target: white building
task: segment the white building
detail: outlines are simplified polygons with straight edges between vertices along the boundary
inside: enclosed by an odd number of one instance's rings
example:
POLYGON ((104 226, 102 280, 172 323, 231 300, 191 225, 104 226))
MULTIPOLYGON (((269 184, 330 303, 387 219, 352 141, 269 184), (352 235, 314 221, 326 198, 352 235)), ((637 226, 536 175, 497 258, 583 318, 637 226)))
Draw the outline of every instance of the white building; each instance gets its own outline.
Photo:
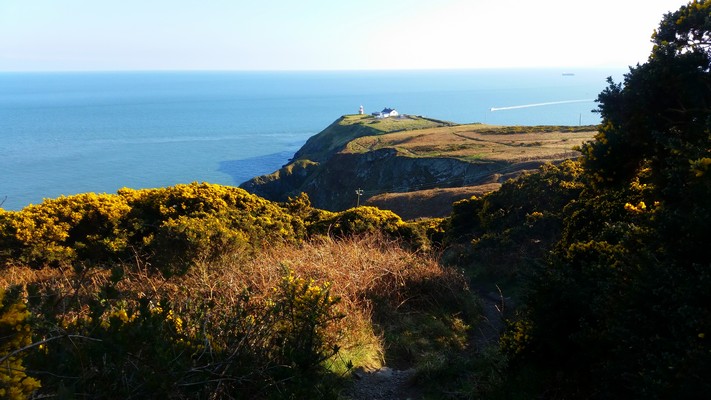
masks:
POLYGON ((381 118, 396 117, 400 115, 395 109, 388 108, 384 108, 382 111, 373 113, 371 114, 377 118, 381 118))

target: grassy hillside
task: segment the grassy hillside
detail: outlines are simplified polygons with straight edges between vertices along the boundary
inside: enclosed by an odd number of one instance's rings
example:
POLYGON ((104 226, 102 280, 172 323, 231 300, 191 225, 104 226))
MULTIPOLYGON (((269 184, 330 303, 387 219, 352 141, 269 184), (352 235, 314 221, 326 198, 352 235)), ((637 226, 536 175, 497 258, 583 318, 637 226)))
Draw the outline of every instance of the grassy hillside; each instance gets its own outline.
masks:
POLYGON ((362 136, 382 135, 386 133, 413 130, 450 125, 452 123, 414 116, 403 116, 396 118, 376 118, 371 115, 344 115, 318 134, 311 137, 303 147, 294 155, 294 160, 309 160, 317 162, 325 161, 334 154, 342 150, 349 142, 362 136))

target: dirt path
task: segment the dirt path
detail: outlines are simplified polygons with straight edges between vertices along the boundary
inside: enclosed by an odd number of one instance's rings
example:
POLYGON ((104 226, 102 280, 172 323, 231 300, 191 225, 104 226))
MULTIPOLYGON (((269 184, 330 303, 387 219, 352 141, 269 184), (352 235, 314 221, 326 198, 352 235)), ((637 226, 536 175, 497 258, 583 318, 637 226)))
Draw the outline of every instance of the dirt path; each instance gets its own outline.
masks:
POLYGON ((487 292, 480 290, 475 290, 482 302, 482 313, 481 320, 476 329, 479 331, 475 333, 474 342, 478 351, 482 350, 486 347, 496 343, 500 335, 504 328, 504 316, 507 310, 506 309, 509 305, 510 299, 504 298, 501 293, 487 292))
POLYGON ((417 400, 422 398, 422 394, 417 389, 413 381, 415 374, 415 369, 401 370, 395 370, 388 367, 384 367, 379 370, 371 372, 356 371, 354 374, 354 380, 353 385, 344 395, 344 399, 353 400, 417 400))

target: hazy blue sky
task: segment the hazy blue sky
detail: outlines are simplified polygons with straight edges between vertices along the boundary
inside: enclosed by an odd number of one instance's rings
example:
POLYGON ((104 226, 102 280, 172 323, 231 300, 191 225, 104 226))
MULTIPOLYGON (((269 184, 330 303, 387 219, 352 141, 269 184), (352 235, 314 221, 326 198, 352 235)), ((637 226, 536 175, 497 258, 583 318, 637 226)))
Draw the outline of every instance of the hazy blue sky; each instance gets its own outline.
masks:
POLYGON ((0 71, 71 70, 258 70, 411 69, 505 67, 527 67, 626 66, 645 61, 651 48, 650 37, 665 12, 675 10, 688 2, 680 0, 367 0, 252 0, 0 0, 0 71))

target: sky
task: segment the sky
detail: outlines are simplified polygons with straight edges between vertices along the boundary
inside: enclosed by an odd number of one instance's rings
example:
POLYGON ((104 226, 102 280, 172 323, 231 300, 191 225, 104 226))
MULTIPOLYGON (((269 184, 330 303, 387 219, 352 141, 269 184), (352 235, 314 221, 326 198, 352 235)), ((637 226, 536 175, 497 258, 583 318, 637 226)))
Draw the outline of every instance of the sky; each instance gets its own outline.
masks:
POLYGON ((665 13, 676 10, 688 1, 669 0, 313 0, 0 0, 0 71, 113 71, 136 70, 354 70, 576 67, 625 67, 646 61, 651 49, 650 37, 665 13))

